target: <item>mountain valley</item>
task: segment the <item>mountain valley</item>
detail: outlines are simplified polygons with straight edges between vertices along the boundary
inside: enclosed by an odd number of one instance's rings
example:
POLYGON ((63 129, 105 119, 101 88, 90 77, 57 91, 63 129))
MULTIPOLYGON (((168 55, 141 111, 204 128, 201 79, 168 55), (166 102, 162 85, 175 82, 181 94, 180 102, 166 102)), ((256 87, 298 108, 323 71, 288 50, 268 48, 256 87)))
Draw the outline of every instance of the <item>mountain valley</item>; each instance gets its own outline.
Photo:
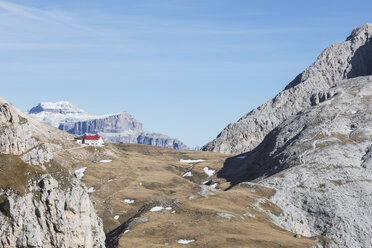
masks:
POLYGON ((346 41, 331 46, 324 51, 313 64, 288 84, 286 88, 271 100, 248 113, 235 123, 228 125, 215 139, 204 146, 203 151, 188 150, 182 142, 164 135, 145 132, 142 124, 126 113, 98 116, 86 112, 67 102, 41 103, 26 114, 0 97, 0 247, 249 247, 325 247, 329 248, 348 247, 372 247, 372 211, 370 207, 372 194, 372 24, 366 24, 352 31, 346 41), (89 146, 74 142, 74 138, 85 133, 100 134, 106 141, 105 146, 89 146))

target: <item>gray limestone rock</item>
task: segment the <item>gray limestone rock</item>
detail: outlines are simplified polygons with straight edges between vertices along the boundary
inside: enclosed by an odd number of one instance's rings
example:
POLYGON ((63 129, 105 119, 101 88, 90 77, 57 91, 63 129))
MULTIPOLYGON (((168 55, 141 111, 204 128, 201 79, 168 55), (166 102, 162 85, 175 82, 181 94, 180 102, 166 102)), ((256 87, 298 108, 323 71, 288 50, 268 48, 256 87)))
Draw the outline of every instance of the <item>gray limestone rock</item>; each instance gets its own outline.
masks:
POLYGON ((162 134, 147 132, 142 132, 138 134, 137 139, 137 143, 139 144, 143 144, 162 147, 176 149, 181 150, 185 150, 189 149, 186 145, 179 140, 162 134))
POLYGON ((270 200, 283 210, 283 214, 279 216, 271 215, 276 224, 299 235, 308 236, 322 235, 328 237, 332 242, 325 247, 372 247, 372 241, 372 210, 369 205, 372 200, 372 169, 371 165, 372 129, 372 76, 367 76, 342 81, 328 91, 331 96, 320 103, 309 107, 290 117, 271 131, 257 147, 248 153, 229 159, 222 170, 218 172, 218 177, 223 177, 235 184, 248 181, 252 181, 267 187, 276 188, 276 193, 270 200))
POLYGON ((35 147, 23 155, 22 154, 21 159, 30 164, 35 165, 42 165, 49 162, 53 159, 53 150, 50 144, 46 143, 35 147))
POLYGON ((0 152, 7 154, 16 154, 18 155, 24 153, 38 144, 36 140, 32 136, 31 127, 27 120, 19 116, 18 114, 9 103, 4 100, 0 98, 0 152))
POLYGON ((105 236, 104 234, 101 220, 96 214, 85 187, 76 180, 70 188, 62 190, 58 183, 52 176, 45 174, 38 181, 31 184, 33 191, 22 196, 10 189, 6 190, 0 189, 0 247, 96 247, 104 247, 105 236))
POLYGON ((313 105, 325 100, 330 97, 326 92, 332 87, 338 84, 341 80, 363 76, 372 74, 372 24, 366 24, 354 30, 350 36, 342 43, 335 44, 324 50, 313 64, 303 72, 296 77, 286 88, 271 100, 250 112, 241 118, 235 123, 230 124, 212 141, 205 145, 202 150, 226 153, 241 153, 249 151, 258 146, 268 133, 288 118, 313 105))

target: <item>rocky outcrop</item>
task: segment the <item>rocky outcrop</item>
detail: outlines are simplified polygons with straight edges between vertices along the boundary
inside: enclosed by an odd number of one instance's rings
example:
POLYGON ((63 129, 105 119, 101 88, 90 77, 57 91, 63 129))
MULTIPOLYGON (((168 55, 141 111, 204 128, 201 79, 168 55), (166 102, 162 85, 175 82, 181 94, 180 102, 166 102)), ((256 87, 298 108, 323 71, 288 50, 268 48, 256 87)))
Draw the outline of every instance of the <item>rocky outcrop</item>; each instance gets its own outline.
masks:
POLYGON ((226 153, 241 153, 249 151, 255 148, 265 137, 268 133, 288 118, 327 97, 320 94, 327 91, 344 79, 353 78, 372 74, 372 24, 366 24, 354 30, 350 36, 343 42, 332 46, 324 50, 314 63, 307 69, 299 75, 281 92, 270 101, 253 110, 234 123, 229 124, 214 140, 205 145, 202 150, 226 153))
POLYGON ((41 121, 75 135, 82 135, 87 134, 100 135, 105 142, 124 143, 130 143, 143 144, 175 149, 190 149, 179 140, 162 134, 145 131, 142 124, 129 114, 124 112, 123 113, 98 116, 88 113, 78 108, 77 106, 65 101, 61 102, 51 103, 41 103, 30 110, 29 114, 41 121))
POLYGON ((22 160, 32 165, 42 166, 42 168, 46 168, 42 164, 50 162, 53 158, 53 149, 50 144, 46 143, 47 144, 42 144, 38 146, 37 146, 26 153, 22 156, 21 157, 22 160))
POLYGON ((0 123, 7 124, 14 124, 18 123, 19 119, 17 115, 13 113, 13 112, 11 109, 9 104, 7 103, 2 103, 0 106, 0 123))
POLYGON ((76 179, 72 182, 72 186, 63 191, 57 181, 49 175, 43 175, 40 180, 29 185, 30 192, 22 196, 10 189, 6 190, 0 189, 0 243, 1 247, 86 247, 104 247, 105 236, 103 230, 101 219, 97 216, 84 186, 76 179))
MULTIPOLYGON (((18 155, 18 161, 7 160, 6 165, 12 174, 25 180, 14 180, 12 187, 0 188, 0 247, 104 247, 105 237, 101 220, 96 214, 85 187, 78 179, 74 178, 68 173, 49 164, 53 158, 53 151, 67 144, 72 137, 59 130, 38 122, 34 120, 15 108, 4 99, 0 98, 0 152, 2 156, 18 155), (53 173, 59 177, 58 181, 50 175, 53 173), (53 172, 48 172, 49 168, 53 172)), ((10 181, 7 173, 0 173, 0 182, 10 181)))
POLYGON ((140 144, 144 144, 148 145, 157 146, 168 148, 183 150, 189 149, 188 147, 179 140, 170 137, 165 135, 155 133, 143 132, 137 136, 137 143, 140 144))
POLYGON ((27 120, 19 116, 11 107, 9 103, 0 98, 0 152, 7 154, 16 154, 18 155, 24 153, 33 147, 37 145, 37 141, 32 137, 32 133, 30 131, 30 126, 27 120))
POLYGON ((342 81, 321 96, 328 96, 324 100, 303 110, 296 115, 289 118, 271 131, 259 145, 251 151, 228 160, 218 175, 231 181, 233 185, 244 182, 254 182, 264 186, 276 189, 276 193, 270 200, 284 211, 280 216, 272 215, 275 223, 286 229, 304 236, 324 235, 330 239, 330 243, 325 247, 370 247, 372 243, 370 232, 372 228, 372 212, 370 205, 372 198, 372 170, 371 166, 372 128, 372 76, 368 76, 342 81))

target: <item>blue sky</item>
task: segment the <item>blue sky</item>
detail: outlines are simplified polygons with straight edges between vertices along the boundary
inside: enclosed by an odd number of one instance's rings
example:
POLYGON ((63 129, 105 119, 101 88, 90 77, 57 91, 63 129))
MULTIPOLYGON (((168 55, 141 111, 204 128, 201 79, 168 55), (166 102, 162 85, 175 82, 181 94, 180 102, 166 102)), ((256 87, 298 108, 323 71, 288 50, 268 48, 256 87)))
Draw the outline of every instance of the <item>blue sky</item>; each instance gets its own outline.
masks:
POLYGON ((126 111, 143 123, 146 130, 163 133, 178 138, 190 146, 203 145, 214 138, 226 125, 237 120, 252 109, 269 100, 298 74, 313 62, 322 50, 333 43, 343 41, 355 27, 371 21, 372 1, 259 1, 237 0, 197 0, 75 1, 28 0, 24 1, 0 1, 0 95, 22 110, 26 110, 42 101, 68 100, 89 112, 102 114, 126 111))

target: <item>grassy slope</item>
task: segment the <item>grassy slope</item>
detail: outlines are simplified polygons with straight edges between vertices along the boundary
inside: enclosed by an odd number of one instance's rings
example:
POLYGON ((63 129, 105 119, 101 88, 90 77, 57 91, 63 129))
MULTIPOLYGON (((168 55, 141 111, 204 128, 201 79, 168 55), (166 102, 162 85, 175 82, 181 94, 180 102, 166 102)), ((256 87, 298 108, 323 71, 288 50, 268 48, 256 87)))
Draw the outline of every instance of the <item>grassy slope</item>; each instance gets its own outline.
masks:
POLYGON ((0 188, 11 188, 18 192, 18 193, 23 194, 26 192, 26 185, 29 180, 36 178, 37 175, 45 173, 45 171, 37 167, 28 164, 21 160, 18 156, 10 155, 0 154, 0 188))
MULTIPOLYGON (((265 200, 273 194, 273 190, 257 186, 247 185, 235 187, 227 191, 219 190, 216 195, 211 195, 207 198, 203 197, 198 194, 201 190, 200 185, 208 176, 203 172, 203 168, 207 166, 215 170, 221 169, 228 155, 197 151, 181 151, 142 145, 116 144, 108 144, 104 147, 95 148, 83 146, 63 151, 55 158, 58 162, 63 163, 73 171, 83 167, 87 167, 83 180, 88 187, 94 187, 96 191, 90 194, 104 223, 105 232, 111 231, 119 226, 135 215, 139 209, 147 204, 151 206, 162 205, 156 201, 166 199, 170 200, 179 199, 182 203, 167 205, 163 201, 163 205, 172 206, 172 210, 168 211, 150 212, 146 211, 138 217, 143 219, 149 218, 149 222, 133 224, 126 233, 119 236, 119 247, 159 247, 168 246, 172 247, 185 246, 177 243, 178 239, 192 239, 196 241, 187 245, 189 247, 308 247, 315 244, 313 240, 306 238, 293 238, 294 234, 283 230, 271 223, 267 214, 257 210, 257 204, 260 208, 277 215, 282 211, 270 202, 265 200), (182 177, 189 165, 185 163, 180 163, 180 159, 204 159, 206 162, 196 163, 192 171, 193 177, 182 177), (229 219, 217 217, 217 213, 227 213, 236 216, 229 219), (95 158, 98 162, 103 159, 111 159, 112 163, 92 163, 95 158), (136 201, 132 204, 124 203, 124 199, 132 199, 136 201), (255 218, 243 215, 249 211, 255 218), (256 198, 262 199, 262 204, 256 203, 256 198), (191 195, 196 197, 192 200, 188 200, 191 195), (116 221, 113 216, 120 216, 116 221)), ((228 188, 228 184, 220 179, 214 179, 212 183, 219 182, 219 187, 223 189, 228 188)))

